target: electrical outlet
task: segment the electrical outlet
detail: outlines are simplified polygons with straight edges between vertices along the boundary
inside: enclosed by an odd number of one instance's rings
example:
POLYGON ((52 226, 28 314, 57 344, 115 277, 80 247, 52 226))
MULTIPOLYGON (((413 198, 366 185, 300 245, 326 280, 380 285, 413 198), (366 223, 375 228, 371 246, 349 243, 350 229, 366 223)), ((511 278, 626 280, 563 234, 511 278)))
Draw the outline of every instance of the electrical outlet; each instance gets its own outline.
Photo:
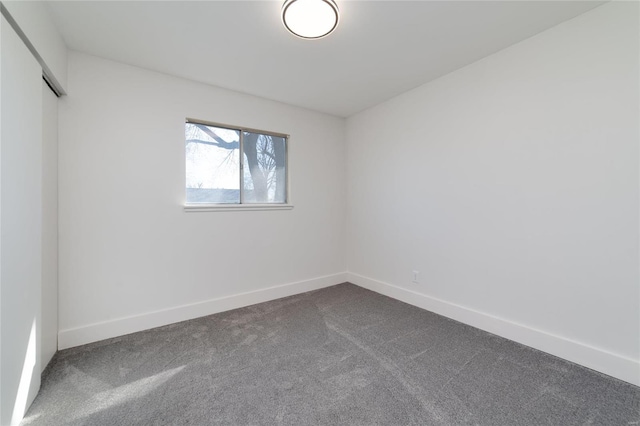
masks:
POLYGON ((412 273, 413 278, 412 281, 414 283, 419 283, 419 271, 413 270, 412 273))

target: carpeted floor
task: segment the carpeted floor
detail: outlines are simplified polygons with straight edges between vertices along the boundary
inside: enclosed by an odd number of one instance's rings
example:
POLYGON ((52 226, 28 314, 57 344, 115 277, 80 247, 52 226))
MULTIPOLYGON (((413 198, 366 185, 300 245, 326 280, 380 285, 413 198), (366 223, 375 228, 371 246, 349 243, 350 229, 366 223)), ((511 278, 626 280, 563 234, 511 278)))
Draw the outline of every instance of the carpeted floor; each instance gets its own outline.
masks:
POLYGON ((467 425, 640 425, 640 388, 350 284, 343 284, 333 287, 104 341, 59 352, 45 372, 42 388, 22 425, 467 425))

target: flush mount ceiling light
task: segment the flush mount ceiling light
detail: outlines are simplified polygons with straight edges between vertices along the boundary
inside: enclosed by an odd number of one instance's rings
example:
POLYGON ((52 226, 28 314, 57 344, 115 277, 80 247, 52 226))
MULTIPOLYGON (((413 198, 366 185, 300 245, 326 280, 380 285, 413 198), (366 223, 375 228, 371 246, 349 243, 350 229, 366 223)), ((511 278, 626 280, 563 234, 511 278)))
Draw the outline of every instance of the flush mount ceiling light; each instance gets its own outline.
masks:
POLYGON ((338 24, 339 20, 339 10, 334 0, 286 0, 283 5, 282 10, 282 20, 285 27, 293 34, 299 37, 307 39, 316 39, 324 37, 334 31, 338 24))

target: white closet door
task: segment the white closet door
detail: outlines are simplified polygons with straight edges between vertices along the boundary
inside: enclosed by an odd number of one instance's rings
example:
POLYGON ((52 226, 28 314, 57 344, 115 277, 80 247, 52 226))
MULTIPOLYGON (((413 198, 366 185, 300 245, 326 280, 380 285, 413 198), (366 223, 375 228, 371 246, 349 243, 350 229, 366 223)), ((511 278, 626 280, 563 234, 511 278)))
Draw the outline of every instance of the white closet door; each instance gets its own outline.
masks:
POLYGON ((41 78, 42 87, 43 109, 42 171, 42 219, 42 299, 41 368, 43 371, 57 350, 58 320, 58 191, 58 98, 41 78))
POLYGON ((41 67, 3 16, 0 28, 0 248, 0 407, 0 425, 18 424, 37 393, 40 383, 40 368, 39 364, 42 242, 42 108, 41 67))

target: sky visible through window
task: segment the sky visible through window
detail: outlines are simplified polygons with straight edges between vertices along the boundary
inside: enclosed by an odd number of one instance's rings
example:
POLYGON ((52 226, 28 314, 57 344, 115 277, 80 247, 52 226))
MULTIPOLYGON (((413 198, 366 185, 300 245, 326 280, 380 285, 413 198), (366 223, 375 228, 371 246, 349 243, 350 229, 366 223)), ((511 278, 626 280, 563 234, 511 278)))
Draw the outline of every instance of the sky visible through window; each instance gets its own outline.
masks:
POLYGON ((267 134, 260 132, 237 130, 196 123, 187 122, 185 126, 186 190, 188 203, 286 203, 287 198, 286 167, 286 137, 267 134), (240 155, 244 156, 242 182, 240 178, 240 155), (240 139, 241 131, 243 138, 243 154, 240 153, 240 139))
MULTIPOLYGON (((232 189, 239 190, 239 146, 235 149, 222 149, 215 145, 216 141, 195 125, 188 122, 185 127, 186 145, 186 188, 213 189, 232 189), (195 140, 209 142, 213 145, 197 142, 188 142, 195 140)), ((216 128, 216 135, 225 141, 231 143, 239 143, 239 131, 220 128, 216 128)))

